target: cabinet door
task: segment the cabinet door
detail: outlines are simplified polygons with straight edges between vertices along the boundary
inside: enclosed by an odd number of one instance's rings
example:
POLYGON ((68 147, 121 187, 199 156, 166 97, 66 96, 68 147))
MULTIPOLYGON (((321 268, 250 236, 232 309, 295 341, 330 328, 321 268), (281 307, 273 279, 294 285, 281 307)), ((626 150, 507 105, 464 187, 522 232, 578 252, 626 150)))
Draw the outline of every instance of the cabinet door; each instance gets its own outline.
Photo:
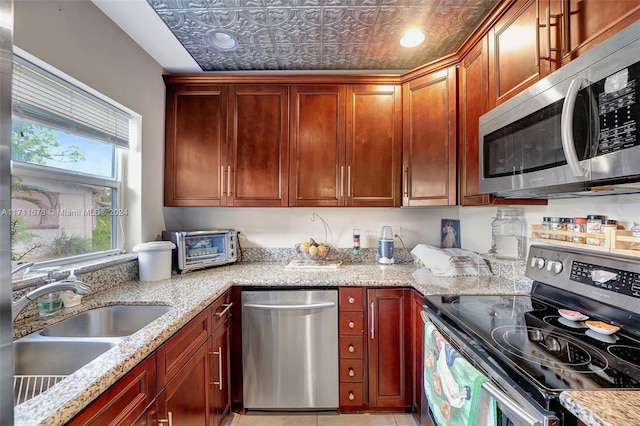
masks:
POLYGON ((456 155, 456 128, 457 124, 456 69, 452 67, 414 80, 404 85, 403 102, 404 127, 403 138, 403 206, 456 205, 457 180, 456 155))
POLYGON ((156 360, 154 354, 137 366, 88 406, 67 424, 74 426, 81 425, 93 425, 97 426, 106 425, 148 425, 150 420, 147 416, 147 408, 151 405, 156 393, 155 370, 156 360))
POLYGON ((237 85, 230 88, 229 125, 231 137, 230 144, 229 164, 231 168, 230 179, 231 190, 228 205, 237 206, 288 206, 288 196, 289 108, 288 86, 280 85, 237 85))
POLYGON ((411 305, 411 299, 403 289, 367 289, 369 328, 368 333, 369 387, 369 403, 372 408, 383 407, 409 407, 412 393, 410 374, 411 356, 405 340, 405 325, 410 325, 411 305))
POLYGON ((230 385, 230 325, 231 323, 229 314, 225 314, 222 320, 214 331, 211 341, 210 354, 211 352, 211 379, 212 391, 211 420, 210 425, 217 426, 223 424, 224 418, 231 412, 230 385))
POLYGON ((402 134, 401 87, 395 86, 352 85, 347 88, 347 141, 346 164, 346 206, 398 207, 401 202, 401 166, 402 134))
POLYGON ((479 137, 479 117, 489 110, 488 91, 489 87, 488 72, 487 38, 483 37, 461 61, 459 78, 460 82, 459 89, 460 99, 459 104, 460 136, 459 155, 460 185, 459 204, 465 206, 489 204, 489 195, 480 193, 479 189, 480 171, 479 148, 480 144, 479 137))
POLYGON ((640 18, 640 0, 564 0, 563 5, 564 9, 562 13, 565 29, 564 33, 565 47, 565 56, 563 62, 566 63, 584 53, 591 48, 640 18))
POLYGON ((489 53, 490 59, 489 68, 491 107, 498 105, 539 80, 540 76, 540 33, 544 30, 539 26, 538 0, 517 0, 489 32, 489 53))
POLYGON ((166 387, 157 395, 158 411, 158 425, 162 421, 169 421, 169 424, 184 426, 200 426, 209 424, 210 418, 209 396, 210 389, 208 385, 210 377, 208 357, 208 344, 204 343, 199 348, 172 379, 168 381, 166 387))
POLYGON ((344 205, 345 141, 345 86, 291 86, 290 153, 290 206, 339 206, 344 205))
POLYGON ((164 202, 166 206, 217 206, 225 204, 225 184, 223 177, 226 173, 227 104, 228 96, 226 87, 202 85, 191 86, 185 85, 167 86, 166 110, 164 202))

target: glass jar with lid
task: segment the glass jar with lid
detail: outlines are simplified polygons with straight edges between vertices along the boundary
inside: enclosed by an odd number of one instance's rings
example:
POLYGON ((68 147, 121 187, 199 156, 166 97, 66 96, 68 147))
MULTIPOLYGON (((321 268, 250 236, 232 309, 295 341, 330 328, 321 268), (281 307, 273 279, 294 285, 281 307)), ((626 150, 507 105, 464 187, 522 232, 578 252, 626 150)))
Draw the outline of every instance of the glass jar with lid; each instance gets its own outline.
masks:
POLYGON ((519 209, 510 207, 499 207, 495 218, 492 223, 492 252, 495 253, 496 257, 515 260, 524 258, 524 222, 519 218, 519 209))

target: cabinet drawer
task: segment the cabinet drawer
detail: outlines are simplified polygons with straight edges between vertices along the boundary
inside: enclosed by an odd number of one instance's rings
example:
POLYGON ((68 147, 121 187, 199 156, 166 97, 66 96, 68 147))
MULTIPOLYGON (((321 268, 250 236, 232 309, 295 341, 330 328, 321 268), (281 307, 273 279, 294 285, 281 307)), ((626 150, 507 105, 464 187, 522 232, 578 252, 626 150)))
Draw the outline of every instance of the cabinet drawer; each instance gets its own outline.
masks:
POLYGON ((339 363, 339 382, 363 382, 363 363, 362 359, 341 359, 339 363))
POLYGON ((363 358, 364 350, 364 340, 363 336, 350 336, 348 335, 344 336, 340 335, 339 338, 339 358, 363 358))
POLYGON ((350 334, 357 335, 362 335, 364 331, 363 325, 364 323, 364 316, 362 312, 341 312, 339 315, 339 334, 344 335, 350 334))
POLYGON ((339 290, 339 305, 340 311, 364 311, 364 288, 356 287, 341 287, 339 290))
POLYGON ((224 324, 226 319, 231 315, 231 309, 232 305, 231 298, 231 293, 232 292, 228 291, 214 301, 211 306, 212 326, 212 330, 214 330, 220 325, 224 324))
POLYGON ((165 386, 168 381, 178 373, 178 372, 199 348, 206 342, 210 332, 210 326, 209 309, 205 309, 160 347, 157 352, 157 380, 159 389, 165 386))
POLYGON ((339 406, 362 406, 363 402, 363 383, 340 383, 340 391, 339 406))

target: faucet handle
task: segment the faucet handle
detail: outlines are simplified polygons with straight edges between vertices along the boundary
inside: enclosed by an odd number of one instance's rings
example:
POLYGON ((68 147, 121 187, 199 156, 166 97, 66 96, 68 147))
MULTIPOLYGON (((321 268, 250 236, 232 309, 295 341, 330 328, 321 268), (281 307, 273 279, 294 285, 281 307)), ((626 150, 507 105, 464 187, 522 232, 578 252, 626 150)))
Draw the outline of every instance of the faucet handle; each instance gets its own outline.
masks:
POLYGON ((46 272, 47 274, 47 282, 50 283, 54 281, 53 273, 59 269, 59 266, 51 266, 53 267, 48 267, 40 268, 36 271, 41 272, 46 272))

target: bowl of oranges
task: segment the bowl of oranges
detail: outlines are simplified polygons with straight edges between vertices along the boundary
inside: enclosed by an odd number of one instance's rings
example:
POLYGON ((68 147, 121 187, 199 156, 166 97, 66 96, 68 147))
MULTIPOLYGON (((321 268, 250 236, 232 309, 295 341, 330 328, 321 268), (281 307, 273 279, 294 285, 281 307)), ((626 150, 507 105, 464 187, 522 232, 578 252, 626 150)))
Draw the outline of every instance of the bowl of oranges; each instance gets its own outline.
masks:
POLYGON ((321 242, 317 242, 312 238, 310 238, 309 241, 305 241, 301 243, 295 245, 296 252, 305 260, 309 261, 320 262, 325 262, 327 257, 331 250, 331 247, 321 242))

